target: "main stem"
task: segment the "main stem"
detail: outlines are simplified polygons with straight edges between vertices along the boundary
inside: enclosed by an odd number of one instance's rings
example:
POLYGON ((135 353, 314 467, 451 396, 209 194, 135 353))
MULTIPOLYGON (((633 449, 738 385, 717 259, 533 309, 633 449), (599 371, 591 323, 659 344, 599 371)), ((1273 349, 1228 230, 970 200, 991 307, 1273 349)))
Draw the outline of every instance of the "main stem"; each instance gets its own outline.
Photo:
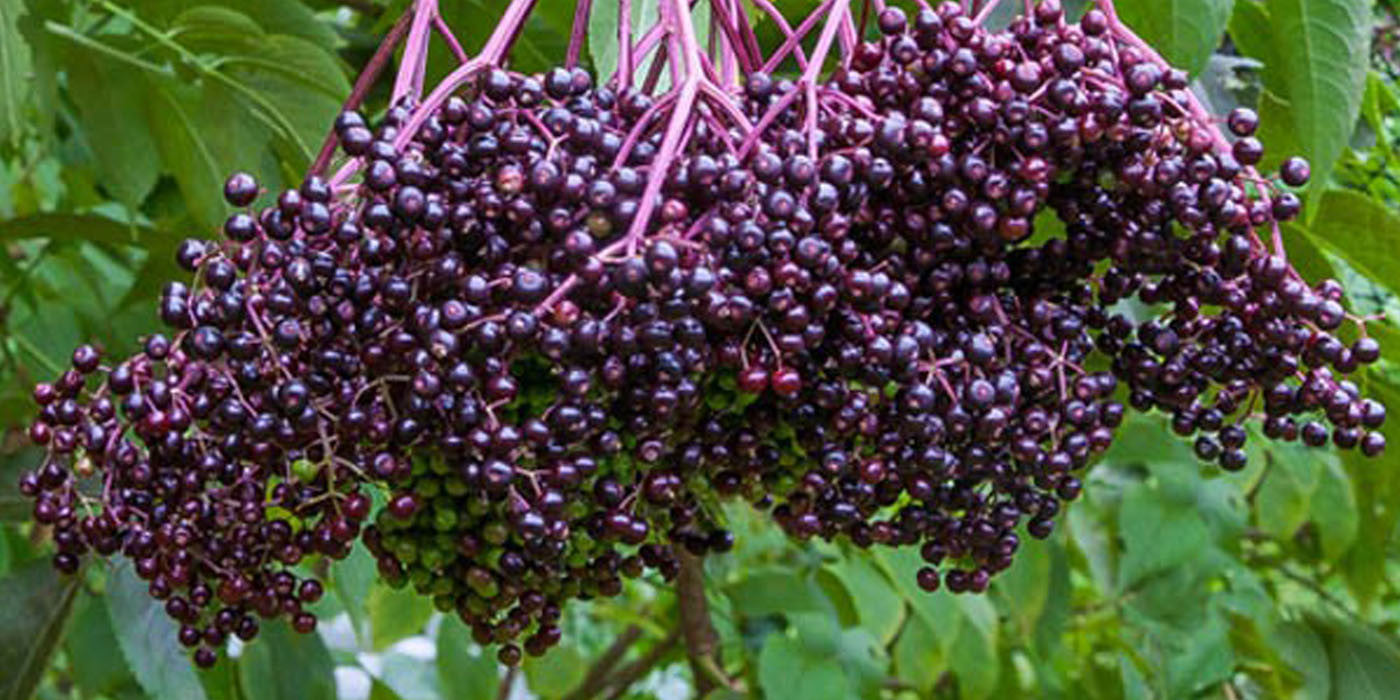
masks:
POLYGON ((681 548, 678 552, 680 570, 676 582, 676 588, 681 629, 698 696, 703 697, 720 685, 714 674, 720 667, 717 657, 718 637, 710 620, 707 601, 705 597, 702 560, 681 548))

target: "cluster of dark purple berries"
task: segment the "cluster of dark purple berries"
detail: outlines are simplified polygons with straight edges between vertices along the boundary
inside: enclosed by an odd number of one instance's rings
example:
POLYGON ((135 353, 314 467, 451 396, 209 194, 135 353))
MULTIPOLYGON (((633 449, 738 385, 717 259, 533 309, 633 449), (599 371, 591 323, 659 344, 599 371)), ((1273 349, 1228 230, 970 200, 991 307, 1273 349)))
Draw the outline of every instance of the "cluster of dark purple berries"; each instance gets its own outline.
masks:
POLYGON ((698 555, 733 545, 713 504, 739 496, 766 510, 791 535, 920 548, 919 586, 977 592, 1010 563, 1022 536, 1044 537, 1081 487, 1081 470, 1112 443, 1125 406, 1163 412, 1203 459, 1240 470, 1251 418, 1272 438, 1380 453, 1385 410, 1343 377, 1379 356, 1360 319, 1343 342, 1342 289, 1332 280, 1311 287, 1257 234, 1297 215, 1308 164, 1288 159, 1274 180, 1253 173, 1262 153, 1252 112, 1230 114, 1233 144, 1188 107, 1187 78, 1116 34, 1098 9, 1069 24, 1052 1, 992 33, 950 3, 909 16, 892 7, 877 15, 881 39, 856 46, 847 66, 820 86, 754 72, 724 110, 702 101, 677 141, 672 97, 598 86, 578 68, 529 77, 495 69, 439 106, 398 103, 375 125, 348 111, 334 125, 344 152, 362 175, 345 183, 312 177, 256 213, 257 183, 235 174, 224 193, 235 208, 218 243, 188 242, 179 253, 196 282, 168 286, 159 310, 172 335, 151 337, 137 356, 104 364, 88 346, 74 353, 72 371, 34 392, 42 411, 30 434, 49 456, 22 484, 39 522, 53 527, 59 569, 74 571, 83 552, 127 555, 206 665, 229 634, 252 638, 260 617, 286 616, 305 632, 322 586, 295 567, 307 555, 343 556, 360 536, 391 583, 409 585, 460 617, 509 664, 558 643, 561 606, 570 599, 617 595, 625 577, 678 572, 678 546, 698 555), (1044 211, 1064 222, 1060 235, 1045 230, 1044 211))

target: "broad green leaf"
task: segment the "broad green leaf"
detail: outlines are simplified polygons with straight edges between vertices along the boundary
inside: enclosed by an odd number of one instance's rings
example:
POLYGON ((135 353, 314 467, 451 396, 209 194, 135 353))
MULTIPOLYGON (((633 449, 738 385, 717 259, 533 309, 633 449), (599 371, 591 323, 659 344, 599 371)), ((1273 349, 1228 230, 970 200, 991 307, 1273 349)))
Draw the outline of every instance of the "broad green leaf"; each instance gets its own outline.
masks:
POLYGON ((158 148, 144 119, 134 118, 142 113, 147 97, 147 82, 137 69, 86 50, 74 50, 65 63, 69 89, 85 139, 95 154, 103 185, 117 200, 135 209, 139 205, 154 185, 161 172, 158 148))
POLYGON ((736 613, 751 617, 799 612, 813 612, 834 613, 832 603, 819 586, 808 577, 796 575, 790 570, 761 571, 743 578, 725 591, 733 602, 736 613))
POLYGON ((947 666, 948 658, 940 636, 922 616, 912 615, 907 617, 904 625, 892 648, 895 671, 899 679, 924 692, 929 691, 937 681, 947 666))
POLYGON ((1233 0, 1131 0, 1115 3, 1121 18, 1174 65, 1184 68, 1194 75, 1204 68, 1208 59, 1220 44, 1231 15, 1233 0))
POLYGON ((1334 618, 1313 618, 1310 623, 1323 636, 1331 666, 1332 697, 1350 700, 1381 700, 1394 697, 1395 690, 1400 687, 1400 650, 1393 641, 1372 629, 1361 626, 1351 621, 1334 618))
POLYGON ((1329 562, 1338 560, 1356 541, 1359 525, 1356 496, 1351 482, 1336 460, 1328 460, 1320 475, 1319 483, 1311 501, 1310 519, 1317 525, 1323 556, 1329 562))
POLYGON ((1265 87, 1279 97, 1286 99, 1289 93, 1281 55, 1281 44, 1275 41, 1275 30, 1266 4, 1257 0, 1239 0, 1234 3, 1234 9, 1228 25, 1230 38, 1240 52, 1263 63, 1262 77, 1265 87))
POLYGON ((1208 531, 1192 507, 1164 499, 1161 490, 1142 484, 1130 488, 1124 497, 1120 512, 1119 524, 1124 550, 1119 569, 1119 588, 1125 591, 1150 575, 1168 570, 1198 555, 1208 541, 1208 531))
POLYGON ((1296 696, 1303 700, 1324 700, 1331 697, 1331 677, 1328 653, 1321 638, 1308 624, 1301 622, 1288 622, 1277 627, 1272 637, 1275 647, 1284 661, 1298 674, 1302 684, 1296 696))
POLYGON ((119 644, 107 610, 106 598, 99 596, 81 596, 75 606, 73 626, 65 636, 64 643, 72 664, 74 682, 87 696, 122 696, 141 695, 141 688, 120 654, 111 653, 119 644))
POLYGON ((858 553, 851 553, 826 568, 843 582, 850 593, 861 627, 871 632, 883 643, 889 643, 898 632, 905 616, 905 607, 902 599, 887 577, 870 562, 869 558, 858 553))
POLYGON ((160 699, 198 700, 207 697, 188 652, 178 644, 176 624, 165 614, 161 602, 149 597, 148 585, 136 576, 131 566, 123 565, 111 570, 107 580, 107 608, 120 650, 141 686, 151 695, 160 699))
POLYGON ((349 556, 332 564, 330 568, 331 574, 330 579, 332 590, 350 617, 357 636, 363 641, 363 636, 370 630, 366 625, 368 618, 367 603, 377 575, 375 559, 360 542, 356 542, 349 556))
POLYGON ((371 628, 372 649, 381 650, 404 638, 421 633, 433 612, 431 600, 408 589, 395 589, 382 584, 373 587, 366 602, 371 628))
POLYGON ((433 664, 401 653, 391 652, 381 656, 382 666, 377 680, 390 688, 400 700, 435 700, 446 697, 460 697, 453 695, 444 695, 438 684, 438 677, 433 664))
POLYGON ((0 698, 7 700, 24 700, 30 697, 39 683, 53 653, 61 640, 80 582, 79 577, 61 577, 45 558, 33 562, 0 581, 0 642, 0 698))
POLYGON ((464 700, 494 700, 498 685, 498 664, 491 653, 473 642, 469 629, 456 616, 447 616, 439 627, 436 643, 437 647, 436 664, 439 684, 445 697, 460 698, 464 700))
POLYGON ((758 660, 758 682, 767 700, 843 700, 852 696, 851 689, 840 665, 832 662, 829 657, 813 655, 797 641, 784 634, 770 634, 766 639, 758 660))
POLYGON ((0 143, 16 141, 25 123, 24 108, 28 101, 31 60, 30 50, 20 32, 19 24, 24 5, 20 0, 0 0, 0 143))
POLYGON ((175 177, 190 213, 208 230, 212 230, 224 219, 226 209, 222 197, 222 184, 230 169, 216 157, 216 151, 212 141, 218 134, 197 121, 200 91, 168 81, 152 80, 146 118, 152 128, 162 160, 175 177))
POLYGON ((949 668, 957 677, 960 698, 975 700, 990 697, 996 688, 1001 670, 997 649, 994 612, 983 596, 958 596, 957 601, 966 614, 969 623, 962 626, 959 636, 949 655, 949 668))
POLYGON ((1270 445, 1267 453, 1268 469, 1256 497, 1256 515, 1260 529, 1281 540, 1289 540, 1307 520, 1312 508, 1312 496, 1318 488, 1321 466, 1318 459, 1303 447, 1292 444, 1270 445))
POLYGON ((566 643, 552 649, 546 657, 527 657, 522 666, 523 671, 531 689, 543 697, 560 697, 577 687, 587 673, 587 664, 576 646, 566 643))
POLYGON ((336 697, 336 688, 333 675, 334 663, 319 633, 298 634, 285 621, 279 621, 265 622, 256 640, 246 646, 239 661, 240 685, 246 697, 271 700, 330 700, 336 697))
POLYGON ((1189 697, 1219 684, 1229 676, 1235 664, 1227 626, 1221 615, 1213 613, 1206 617, 1205 623, 1189 630, 1176 653, 1172 654, 1166 665, 1167 675, 1166 681, 1174 697, 1189 697))
POLYGON ((1395 245, 1400 239, 1400 216, 1382 204, 1357 192, 1346 190, 1328 190, 1320 198, 1315 216, 1304 230, 1322 250, 1335 254, 1375 283, 1384 285, 1392 291, 1400 290, 1400 246, 1395 245))
POLYGON ((1286 98, 1291 106, 1292 119, 1303 153, 1311 162, 1313 171, 1312 190, 1320 191, 1351 136, 1359 113, 1369 62, 1371 4, 1370 0, 1270 0, 1267 5, 1284 81, 1287 86, 1286 98))

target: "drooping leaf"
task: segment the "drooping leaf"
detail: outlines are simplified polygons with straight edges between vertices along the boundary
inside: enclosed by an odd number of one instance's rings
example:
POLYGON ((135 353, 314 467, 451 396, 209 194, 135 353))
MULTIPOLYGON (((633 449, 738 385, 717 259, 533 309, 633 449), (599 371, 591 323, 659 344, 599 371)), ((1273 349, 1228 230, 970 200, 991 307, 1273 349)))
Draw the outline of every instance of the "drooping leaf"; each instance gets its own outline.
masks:
POLYGON ((768 700, 833 700, 851 697, 851 690, 840 666, 827 657, 814 655, 796 640, 782 634, 770 634, 766 640, 758 660, 758 674, 759 684, 768 700))
POLYGON ((1311 161, 1313 174, 1311 188, 1317 192, 1325 185, 1335 163, 1347 145, 1358 117, 1368 68, 1371 4, 1368 0, 1269 0, 1268 7, 1277 54, 1292 118, 1303 153, 1311 161))
POLYGON ((357 636, 363 641, 363 635, 367 633, 368 610, 367 604, 376 576, 375 560, 362 543, 357 542, 348 557, 332 563, 330 580, 332 590, 341 603, 351 620, 357 636))
POLYGON ((464 700, 491 700, 496 696, 498 685, 498 664, 492 654, 474 643, 469 629, 456 617, 450 616, 444 619, 438 630, 436 663, 439 684, 445 697, 460 698, 464 700))
POLYGON ((101 596, 81 596, 75 606, 73 628, 65 635, 64 642, 72 663, 74 682, 89 696, 118 696, 141 693, 141 688, 120 654, 111 653, 119 644, 107 610, 106 598, 101 596))
POLYGON ((1374 630, 1344 619, 1314 616, 1309 622, 1323 639, 1331 666, 1331 685, 1332 697, 1350 700, 1380 700, 1393 697, 1395 689, 1400 687, 1400 650, 1395 643, 1374 630))
POLYGON ((576 646, 567 642, 552 649, 547 657, 527 657, 522 665, 522 669, 531 689, 544 697, 560 697, 577 687, 587 673, 587 664, 576 646))
POLYGON ((408 589, 394 589, 382 584, 373 587, 365 604, 371 627, 372 646, 376 650, 381 650, 406 637, 421 633, 433 612, 431 600, 408 589))
POLYGON ((1125 494, 1120 512, 1119 526, 1125 551, 1120 562, 1119 587, 1127 589, 1148 576, 1168 570, 1197 555, 1207 542, 1208 534, 1207 529, 1193 509, 1189 505, 1164 499, 1161 491, 1143 484, 1132 487, 1125 494))
POLYGON ((1400 290, 1400 249, 1394 242, 1400 239, 1400 215, 1375 200, 1350 190, 1329 190, 1320 197, 1315 216, 1304 230, 1315 244, 1323 250, 1337 255, 1372 281, 1393 291, 1400 290))
POLYGON ((55 649, 61 640, 80 582, 79 577, 61 577, 46 559, 31 563, 0 582, 0 642, 0 698, 7 700, 25 700, 30 697, 41 678, 55 649))
POLYGON ((120 650, 133 674, 146 692, 157 698, 200 700, 207 697, 188 652, 179 645, 176 625, 165 613, 160 602, 150 597, 147 585, 137 577, 130 566, 120 566, 112 569, 108 578, 106 604, 120 650))
POLYGON ((158 149, 145 120, 131 117, 141 114, 146 98, 146 81, 137 69, 84 49, 72 51, 65 64, 68 77, 68 88, 77 109, 77 115, 89 146, 93 149, 102 178, 100 183, 117 199, 133 209, 137 207, 155 184, 161 169, 158 149))
POLYGON ((247 697, 272 700, 330 700, 336 697, 333 660, 319 634, 299 634, 283 621, 264 623, 257 639, 246 646, 239 661, 240 685, 247 697))
POLYGON ((1184 68, 1194 75, 1199 73, 1220 43, 1232 14, 1233 0, 1132 0, 1116 3, 1116 8, 1124 21, 1174 65, 1184 68))

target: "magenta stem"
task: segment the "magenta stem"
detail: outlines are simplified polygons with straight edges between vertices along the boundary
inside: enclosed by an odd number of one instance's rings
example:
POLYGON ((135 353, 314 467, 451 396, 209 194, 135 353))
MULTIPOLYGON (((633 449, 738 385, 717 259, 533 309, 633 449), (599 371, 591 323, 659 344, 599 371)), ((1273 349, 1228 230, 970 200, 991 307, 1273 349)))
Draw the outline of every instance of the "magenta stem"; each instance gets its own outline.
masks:
POLYGON ((453 32, 443 19, 440 12, 434 12, 432 19, 434 29, 447 45, 460 64, 465 63, 469 60, 469 56, 462 46, 453 32))
POLYGON ((999 5, 1001 0, 988 0, 981 8, 973 19, 974 23, 982 26, 986 21, 999 5))
POLYGON ((625 92, 631 89, 633 75, 633 45, 631 23, 631 0, 620 0, 618 8, 619 78, 619 92, 625 92))
MULTIPOLYGON (((1136 49, 1164 70, 1172 70, 1171 64, 1120 19, 1112 0, 1098 0, 1097 6, 1107 16, 1111 30, 1120 41, 1136 49)), ((1232 146, 1217 126, 1213 117, 1191 90, 1185 90, 1187 107, 1193 120, 1207 132, 1218 151, 1231 154, 1232 146)), ((1271 221, 1271 245, 1274 254, 1286 261, 1287 255, 1282 237, 1281 229, 1276 221, 1271 221)), ((1259 198, 1266 206, 1271 202, 1266 188, 1258 187, 1259 198)), ((1254 167, 1241 168, 1247 177, 1262 178, 1254 167)), ((1261 244, 1256 235, 1256 241, 1261 244)))
MULTIPOLYGON (((407 32, 411 20, 414 15, 410 12, 406 12, 396 22, 385 37, 368 63, 357 79, 341 110, 350 111, 359 107, 387 64, 395 49, 402 41, 407 32)), ((338 135, 333 128, 325 138, 317 157, 308 172, 313 175, 323 174, 334 155, 339 140, 338 135)))
POLYGON ((577 0, 571 34, 564 65, 568 69, 572 69, 577 65, 584 39, 587 35, 589 19, 591 11, 592 0, 577 0))
MULTIPOLYGON (((784 24, 786 38, 783 44, 774 52, 770 55, 763 67, 764 72, 773 72, 790 53, 795 53, 799 68, 805 71, 808 66, 807 58, 801 48, 800 42, 811 32, 824 12, 828 11, 833 4, 835 0, 825 0, 825 2, 805 18, 794 32, 784 24)), ((768 0, 755 0, 755 4, 766 3, 768 0)))
POLYGON ((830 10, 825 25, 814 50, 812 59, 802 77, 802 81, 807 99, 807 112, 805 116, 805 128, 808 135, 809 157, 816 160, 816 123, 818 114, 817 93, 817 83, 820 77, 823 64, 837 33, 837 29, 850 19, 849 6, 851 0, 837 0, 830 10))
POLYGON ((396 79, 391 98, 393 103, 410 94, 416 98, 421 96, 426 68, 427 49, 431 28, 431 20, 436 11, 436 0, 418 0, 414 6, 414 15, 401 63, 401 67, 396 79))

